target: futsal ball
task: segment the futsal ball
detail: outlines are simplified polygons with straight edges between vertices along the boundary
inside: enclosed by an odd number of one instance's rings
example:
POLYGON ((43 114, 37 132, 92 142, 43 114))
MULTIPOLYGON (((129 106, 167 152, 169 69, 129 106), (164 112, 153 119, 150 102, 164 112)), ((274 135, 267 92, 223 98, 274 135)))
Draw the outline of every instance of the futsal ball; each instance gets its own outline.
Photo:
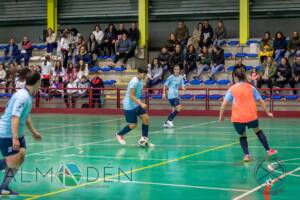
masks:
POLYGON ((148 138, 144 137, 141 137, 138 143, 139 143, 140 146, 145 147, 147 146, 148 142, 148 138))

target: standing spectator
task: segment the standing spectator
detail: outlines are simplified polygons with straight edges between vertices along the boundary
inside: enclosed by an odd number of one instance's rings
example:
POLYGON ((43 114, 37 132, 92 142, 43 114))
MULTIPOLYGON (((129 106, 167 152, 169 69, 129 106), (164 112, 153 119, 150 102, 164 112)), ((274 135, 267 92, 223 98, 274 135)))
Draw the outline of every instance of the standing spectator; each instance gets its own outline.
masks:
POLYGON ((87 77, 89 76, 89 72, 88 68, 85 64, 83 60, 80 60, 79 63, 79 70, 77 74, 77 80, 79 81, 83 76, 87 77))
POLYGON ((213 49, 212 58, 212 62, 211 71, 209 75, 210 79, 214 79, 214 75, 218 72, 224 69, 225 60, 224 57, 224 51, 221 47, 217 46, 214 46, 213 49))
POLYGON ((276 87, 283 88, 286 84, 290 83, 291 77, 291 67, 289 63, 287 58, 286 57, 282 57, 280 63, 277 67, 275 74, 275 83, 276 87))
POLYGON ((166 45, 170 53, 173 53, 175 51, 175 47, 178 43, 179 44, 176 38, 175 34, 171 33, 169 36, 168 41, 167 39, 167 43, 166 45))
POLYGON ((4 50, 5 56, 5 60, 7 60, 9 65, 10 64, 13 63, 18 57, 20 53, 18 46, 15 43, 15 41, 12 37, 9 41, 9 43, 5 48, 5 52, 4 50))
POLYGON ((48 28, 47 32, 46 41, 47 49, 47 53, 52 54, 53 54, 53 51, 56 47, 57 49, 57 44, 56 40, 57 38, 57 34, 50 28, 48 28))
POLYGON ((171 55, 170 60, 170 69, 171 67, 170 71, 174 71, 172 70, 175 65, 178 65, 179 66, 181 70, 183 70, 183 66, 184 60, 183 53, 182 55, 181 49, 179 44, 178 43, 175 47, 175 50, 173 54, 171 55))
POLYGON ((171 56, 168 51, 168 48, 165 46, 163 46, 160 51, 160 52, 157 57, 159 62, 163 69, 163 78, 168 75, 168 71, 169 73, 171 68, 170 65, 170 60, 171 56))
POLYGON ((46 59, 42 62, 41 69, 41 87, 44 88, 48 89, 50 85, 51 73, 52 68, 52 64, 50 60, 50 56, 48 55, 44 58, 46 59))
POLYGON ((197 67, 197 63, 196 63, 198 58, 196 52, 195 47, 193 45, 189 45, 187 49, 187 51, 185 55, 184 64, 184 73, 189 81, 190 73, 193 72, 197 67))
POLYGON ((104 36, 104 33, 101 29, 100 25, 97 24, 95 27, 94 31, 93 32, 94 35, 97 42, 97 46, 98 50, 100 50, 101 52, 102 48, 102 44, 104 36))
MULTIPOLYGON (((148 79, 147 84, 147 88, 151 88, 158 84, 162 81, 162 77, 163 73, 162 67, 161 67, 157 58, 154 58, 151 63, 148 67, 148 76, 147 74, 148 79)), ((152 90, 149 90, 150 93, 152 93, 152 90)))
POLYGON ((273 39, 272 41, 270 32, 265 32, 264 34, 264 38, 262 39, 260 43, 260 47, 259 58, 261 63, 264 63, 267 58, 269 57, 273 57, 274 50, 273 47, 273 39))
MULTIPOLYGON (((295 60, 295 62, 292 67, 292 78, 290 83, 291 87, 291 88, 295 88, 295 85, 300 83, 300 56, 297 56, 295 60)), ((297 90, 293 90, 293 92, 296 96, 297 93, 297 90)))
POLYGON ((70 42, 68 38, 69 37, 69 33, 68 32, 64 32, 63 35, 60 40, 60 49, 62 54, 63 62, 63 67, 66 68, 67 68, 68 60, 68 56, 70 49, 70 42))
POLYGON ((287 49, 287 44, 286 39, 282 32, 277 32, 275 36, 275 39, 273 45, 275 53, 275 59, 274 59, 278 64, 283 56, 284 56, 287 49))
POLYGON ((123 61, 121 65, 123 68, 127 62, 128 58, 129 58, 129 54, 131 50, 130 47, 131 49, 132 43, 131 45, 131 40, 127 38, 127 36, 125 32, 122 36, 122 38, 117 42, 116 47, 116 55, 113 62, 116 64, 120 58, 123 58, 123 61))
POLYGON ((78 56, 77 54, 75 58, 76 66, 80 65, 79 64, 79 61, 82 60, 83 60, 86 66, 88 67, 91 63, 91 58, 89 54, 87 53, 86 48, 85 46, 81 46, 79 50, 78 56))
POLYGON ((2 62, 0 65, 0 87, 2 87, 2 85, 6 83, 6 79, 7 75, 4 64, 2 62))
POLYGON ((61 61, 57 60, 55 63, 54 68, 52 68, 52 76, 53 76, 52 80, 55 80, 57 76, 58 77, 62 77, 63 78, 65 74, 65 71, 62 67, 61 61))
POLYGON ((203 36, 203 45, 207 47, 209 47, 212 43, 212 39, 214 35, 213 35, 214 33, 212 28, 211 25, 210 25, 208 20, 205 20, 203 24, 203 30, 202 28, 203 36))
POLYGON ((216 46, 221 46, 225 44, 225 39, 227 36, 227 31, 224 25, 223 21, 220 20, 219 22, 218 20, 215 30, 214 42, 213 45, 216 46))
POLYGON ((193 33, 191 39, 191 44, 196 48, 194 49, 199 49, 197 48, 202 47, 203 34, 202 30, 203 28, 203 24, 199 22, 197 26, 193 31, 193 33))
POLYGON ((257 83, 260 76, 259 73, 258 73, 256 68, 254 67, 253 67, 250 73, 248 78, 249 78, 250 83, 256 87, 257 87, 257 83))
POLYGON ((121 39, 123 35, 124 34, 128 35, 128 32, 125 28, 125 24, 121 23, 120 25, 119 23, 119 29, 117 31, 117 40, 121 39))
POLYGON ((181 47, 182 52, 184 50, 188 40, 189 36, 189 31, 187 27, 186 26, 183 21, 178 21, 176 30, 175 31, 175 36, 177 39, 181 47))
POLYGON ((131 23, 131 28, 130 28, 128 33, 128 37, 131 41, 132 42, 131 51, 131 56, 134 56, 134 53, 138 43, 140 35, 140 33, 137 27, 137 24, 135 23, 131 23))
POLYGON ((103 39, 103 43, 104 49, 106 55, 112 56, 113 53, 114 55, 115 45, 117 37, 116 31, 113 24, 109 24, 108 28, 105 30, 105 34, 103 39))
POLYGON ((272 57, 268 57, 266 61, 264 62, 263 66, 264 66, 260 76, 257 83, 257 87, 260 88, 261 88, 263 84, 267 84, 268 88, 272 88, 274 83, 276 72, 276 68, 273 61, 272 57))
POLYGON ((195 79, 200 79, 200 77, 203 71, 206 70, 210 69, 211 61, 212 61, 212 57, 211 53, 208 48, 204 46, 200 52, 200 59, 199 57, 200 61, 200 62, 198 66, 197 67, 197 73, 195 77, 195 79))
POLYGON ((93 77, 91 81, 92 95, 92 108, 94 108, 98 103, 98 107, 100 108, 102 107, 101 102, 101 98, 102 92, 101 88, 104 88, 104 84, 102 79, 100 78, 100 74, 96 73, 93 77))
POLYGON ((288 50, 286 52, 285 57, 289 58, 290 57, 296 55, 300 55, 300 40, 299 33, 295 31, 296 32, 293 32, 292 36, 289 40, 288 45, 288 50))
POLYGON ((234 84, 235 82, 234 75, 236 71, 236 70, 240 70, 241 72, 246 73, 246 67, 243 63, 243 59, 241 57, 239 60, 238 58, 238 62, 234 67, 232 73, 232 83, 234 84))
POLYGON ((98 49, 98 44, 97 42, 94 34, 91 34, 88 41, 87 46, 88 52, 91 58, 92 58, 91 61, 91 65, 94 65, 97 60, 97 56, 99 48, 98 49))
POLYGON ((30 58, 31 58, 32 54, 32 44, 30 40, 25 36, 23 39, 22 43, 21 44, 21 52, 17 58, 17 62, 20 66, 21 62, 21 59, 24 58, 24 66, 28 66, 30 58))

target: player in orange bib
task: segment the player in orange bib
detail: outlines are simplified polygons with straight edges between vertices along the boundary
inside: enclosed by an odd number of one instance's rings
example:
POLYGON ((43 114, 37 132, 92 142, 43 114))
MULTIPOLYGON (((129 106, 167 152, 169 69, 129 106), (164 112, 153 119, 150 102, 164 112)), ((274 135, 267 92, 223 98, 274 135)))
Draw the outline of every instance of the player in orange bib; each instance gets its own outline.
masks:
POLYGON ((270 148, 266 137, 263 131, 259 128, 259 124, 258 120, 257 111, 256 100, 260 103, 263 109, 269 117, 273 117, 273 113, 269 112, 265 103, 261 96, 255 87, 248 83, 244 72, 240 70, 236 70, 234 73, 234 77, 239 80, 237 83, 230 87, 225 96, 220 110, 219 120, 223 122, 223 116, 226 105, 230 102, 232 102, 232 109, 231 120, 233 124, 235 129, 240 136, 240 144, 243 150, 244 154, 244 161, 246 162, 250 161, 250 156, 248 146, 246 131, 246 127, 253 129, 253 130, 264 147, 266 149, 268 156, 273 156, 271 155, 277 154, 277 151, 270 148))

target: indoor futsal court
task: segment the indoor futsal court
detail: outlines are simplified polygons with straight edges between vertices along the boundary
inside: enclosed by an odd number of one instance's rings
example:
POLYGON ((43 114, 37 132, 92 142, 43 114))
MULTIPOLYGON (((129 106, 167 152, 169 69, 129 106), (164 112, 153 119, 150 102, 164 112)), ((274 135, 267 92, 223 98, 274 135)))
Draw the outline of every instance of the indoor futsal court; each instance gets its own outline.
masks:
MULTIPOLYGON (((286 175, 280 184, 280 192, 265 198, 263 192, 265 188, 251 191, 258 187, 255 174, 255 169, 264 159, 263 148, 252 132, 248 132, 250 152, 253 156, 253 161, 248 163, 242 163, 239 142, 230 122, 226 120, 222 125, 216 118, 202 117, 179 117, 175 129, 161 129, 163 117, 152 117, 150 135, 152 141, 157 145, 152 149, 139 148, 137 142, 140 135, 138 128, 127 136, 127 144, 125 148, 119 145, 113 134, 125 124, 124 119, 117 116, 58 115, 33 115, 33 122, 43 135, 43 139, 40 143, 34 142, 31 137, 27 137, 28 152, 22 171, 16 175, 17 184, 11 183, 21 194, 17 197, 1 197, 1 199, 25 199, 29 200, 38 199, 208 199, 270 199, 274 200, 285 199, 299 199, 300 159, 300 149, 298 145, 300 125, 298 119, 261 119, 261 124, 273 147, 279 151, 278 159, 285 170, 285 175, 294 170, 292 174, 286 175), (61 165, 71 163, 75 164, 80 168, 82 177, 75 186, 64 187, 57 174, 61 165), (44 175, 52 168, 51 173, 44 177, 36 172, 37 167, 44 175), (119 172, 118 168, 127 173, 119 172), (239 198, 246 193, 245 197, 239 198), (39 181, 35 182, 37 176, 39 181)), ((281 176, 279 172, 273 176, 281 176)))

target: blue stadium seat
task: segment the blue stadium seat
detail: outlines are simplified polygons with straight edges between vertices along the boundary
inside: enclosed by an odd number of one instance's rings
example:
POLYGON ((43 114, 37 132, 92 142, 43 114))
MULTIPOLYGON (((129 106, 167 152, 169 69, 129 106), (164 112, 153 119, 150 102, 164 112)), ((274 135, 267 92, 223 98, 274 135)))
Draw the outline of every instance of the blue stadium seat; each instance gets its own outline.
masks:
POLYGON ((105 66, 99 69, 104 72, 108 72, 112 70, 109 66, 105 66))
POLYGON ((261 95, 262 99, 264 100, 268 97, 266 95, 261 95))
POLYGON ((152 95, 152 99, 162 99, 162 95, 160 94, 154 94, 156 95, 152 95))
POLYGON ((195 95, 195 99, 198 100, 202 100, 206 99, 206 95, 204 94, 198 94, 200 95, 195 95))
POLYGON ((247 54, 243 53, 236 53, 235 56, 237 58, 243 58, 247 56, 247 54))
POLYGON ((94 66, 90 68, 89 69, 90 74, 91 73, 95 73, 101 70, 100 69, 98 66, 94 66))
POLYGON ((209 99, 214 100, 218 100, 222 99, 223 95, 217 94, 212 94, 214 95, 209 95, 209 99))
POLYGON ((195 79, 189 82, 191 86, 192 85, 201 85, 199 84, 204 83, 202 82, 204 81, 195 79))
POLYGON ((230 41, 226 43, 228 44, 227 45, 231 46, 235 46, 239 45, 239 41, 230 41))
POLYGON ((0 45, 0 50, 6 50, 4 49, 8 46, 6 45, 0 45))
POLYGON ((225 60, 226 59, 234 57, 233 56, 233 54, 228 52, 224 53, 225 60))
POLYGON ((180 95, 180 98, 183 100, 190 100, 195 96, 191 94, 183 94, 185 95, 180 95))
POLYGON ((218 80, 217 83, 219 85, 229 85, 230 84, 230 80, 224 80, 226 79, 222 80, 218 80))
POLYGON ((104 84, 108 85, 112 85, 116 83, 116 80, 106 80, 105 79, 104 84))
POLYGON ((262 66, 256 66, 256 70, 259 71, 261 71, 262 70, 262 66))
POLYGON ((251 66, 245 66, 246 70, 247 71, 253 70, 251 69, 254 67, 251 66))
POLYGON ((114 71, 119 72, 124 72, 126 69, 123 67, 116 67, 115 66, 114 71))
POLYGON ((283 97, 284 96, 278 95, 272 95, 271 99, 276 100, 281 100, 283 97))
POLYGON ((38 49, 39 45, 32 45, 33 50, 34 49, 38 49))
POLYGON ((42 50, 47 48, 47 46, 43 44, 41 45, 37 45, 37 49, 42 50))
POLYGON ((300 96, 296 95, 287 95, 284 97, 288 100, 298 100, 296 99, 300 98, 300 96))
POLYGON ((258 56, 258 54, 254 53, 249 53, 245 55, 249 58, 257 58, 258 56))
POLYGON ((227 69, 227 71, 233 71, 234 67, 235 66, 229 66, 227 69))
POLYGON ((207 85, 212 85, 216 84, 216 81, 212 80, 208 80, 204 81, 204 84, 207 85))
POLYGON ((256 43, 259 43, 259 41, 255 40, 248 40, 247 43, 248 47, 250 44, 256 43))

